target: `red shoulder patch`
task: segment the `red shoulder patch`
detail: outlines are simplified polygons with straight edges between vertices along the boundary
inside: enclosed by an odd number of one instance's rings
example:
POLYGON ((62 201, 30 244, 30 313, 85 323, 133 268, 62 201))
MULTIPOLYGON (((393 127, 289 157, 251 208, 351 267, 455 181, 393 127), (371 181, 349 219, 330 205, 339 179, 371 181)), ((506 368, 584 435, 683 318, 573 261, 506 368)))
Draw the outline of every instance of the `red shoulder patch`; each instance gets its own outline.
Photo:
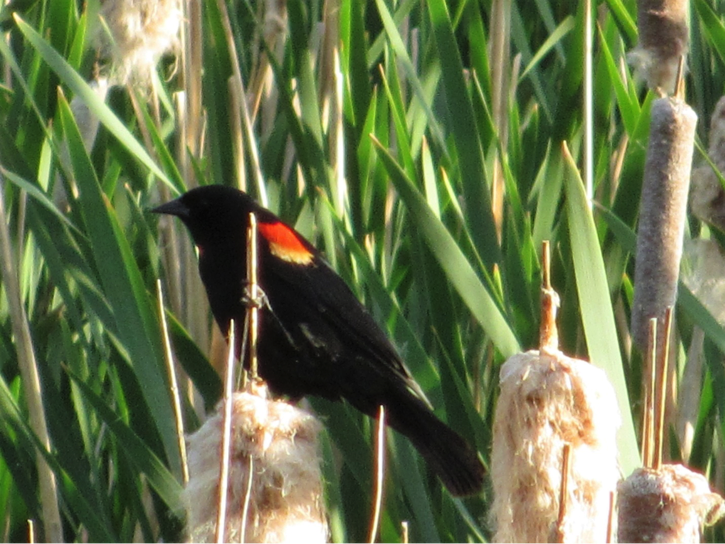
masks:
POLYGON ((312 252, 306 248, 295 232, 281 222, 269 223, 259 222, 258 227, 259 231, 269 244, 270 250, 273 255, 285 261, 297 264, 308 265, 312 263, 314 256, 312 252))

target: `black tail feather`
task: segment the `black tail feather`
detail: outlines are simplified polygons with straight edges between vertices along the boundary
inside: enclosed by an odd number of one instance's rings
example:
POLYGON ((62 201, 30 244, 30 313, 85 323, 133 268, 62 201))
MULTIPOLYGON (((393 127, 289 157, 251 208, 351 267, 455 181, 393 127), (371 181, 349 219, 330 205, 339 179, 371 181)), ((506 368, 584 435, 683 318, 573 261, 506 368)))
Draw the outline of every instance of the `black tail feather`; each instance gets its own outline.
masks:
POLYGON ((408 438, 452 495, 459 496, 471 495, 478 492, 482 489, 485 473, 485 469, 475 450, 456 432, 436 417, 424 403, 416 398, 406 395, 406 399, 389 404, 389 425, 408 438))

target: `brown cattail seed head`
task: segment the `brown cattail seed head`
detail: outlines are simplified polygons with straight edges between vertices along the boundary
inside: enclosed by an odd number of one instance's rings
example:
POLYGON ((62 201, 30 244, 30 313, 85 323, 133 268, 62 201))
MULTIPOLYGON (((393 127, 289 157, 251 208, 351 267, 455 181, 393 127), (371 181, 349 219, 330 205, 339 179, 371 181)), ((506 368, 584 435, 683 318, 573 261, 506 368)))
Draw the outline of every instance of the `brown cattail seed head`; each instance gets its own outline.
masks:
POLYGON ((677 99, 663 98, 655 100, 652 107, 650 135, 641 197, 635 268, 635 287, 632 314, 632 335, 637 346, 643 352, 647 350, 649 323, 650 318, 663 319, 666 309, 675 303, 686 216, 686 210, 697 114, 685 103, 677 99))
POLYGON ((638 0, 638 20, 639 44, 628 56, 629 60, 646 80, 649 88, 663 95, 672 95, 675 91, 680 60, 688 53, 688 33, 687 20, 688 0, 638 0))
POLYGON ((682 542, 695 543, 700 542, 700 529, 703 524, 711 524, 721 518, 723 513, 723 500, 718 494, 711 492, 708 481, 703 475, 693 472, 681 465, 663 465, 659 471, 643 468, 637 470, 629 477, 618 484, 618 542, 682 542))

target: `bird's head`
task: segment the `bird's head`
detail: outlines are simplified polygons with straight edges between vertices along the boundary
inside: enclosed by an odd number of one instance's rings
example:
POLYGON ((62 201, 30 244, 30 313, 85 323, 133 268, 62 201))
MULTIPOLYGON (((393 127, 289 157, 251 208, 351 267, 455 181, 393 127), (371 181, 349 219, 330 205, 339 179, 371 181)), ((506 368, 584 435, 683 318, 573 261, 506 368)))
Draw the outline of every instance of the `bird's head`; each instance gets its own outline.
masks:
POLYGON ((211 244, 220 245, 237 240, 245 240, 249 212, 258 212, 261 208, 245 193, 229 186, 217 185, 210 185, 193 189, 176 199, 150 210, 155 213, 177 216, 188 228, 196 245, 202 248, 211 244))

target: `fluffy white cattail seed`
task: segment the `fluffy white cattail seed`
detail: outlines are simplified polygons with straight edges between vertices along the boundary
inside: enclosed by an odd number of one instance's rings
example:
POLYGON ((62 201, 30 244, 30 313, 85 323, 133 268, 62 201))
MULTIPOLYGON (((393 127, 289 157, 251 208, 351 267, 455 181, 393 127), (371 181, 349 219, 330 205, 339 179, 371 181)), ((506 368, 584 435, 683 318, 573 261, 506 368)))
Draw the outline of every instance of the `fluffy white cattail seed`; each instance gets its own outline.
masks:
POLYGON ((99 33, 100 48, 103 54, 112 58, 112 76, 114 83, 124 84, 130 81, 148 83, 161 55, 175 51, 179 44, 179 32, 182 19, 182 12, 179 6, 179 0, 104 0, 102 4, 100 14, 105 20, 111 35, 101 29, 99 33))
MULTIPOLYGON (((328 533, 324 509, 318 440, 321 424, 309 413, 282 401, 272 401, 247 392, 234 393, 233 404, 230 478, 227 507, 227 523, 224 534, 225 542, 240 542, 243 536, 245 542, 326 542, 328 533), (245 532, 242 536, 243 510, 249 488, 249 503, 245 532), (252 470, 250 487, 249 482, 250 458, 252 470)), ((188 438, 188 452, 190 479, 185 491, 188 513, 187 525, 191 542, 214 542, 216 527, 220 448, 222 437, 222 413, 218 410, 200 429, 188 438)))
POLYGON ((564 542, 605 542, 610 506, 610 493, 614 491, 619 476, 616 461, 616 431, 621 421, 614 392, 603 371, 585 361, 569 358, 557 350, 548 349, 544 352, 532 351, 515 355, 506 361, 500 372, 501 393, 495 415, 491 471, 494 493, 492 513, 496 526, 495 542, 549 542, 558 537, 564 542), (571 448, 566 515, 561 524, 557 524, 562 476, 562 453, 566 443, 571 448))

